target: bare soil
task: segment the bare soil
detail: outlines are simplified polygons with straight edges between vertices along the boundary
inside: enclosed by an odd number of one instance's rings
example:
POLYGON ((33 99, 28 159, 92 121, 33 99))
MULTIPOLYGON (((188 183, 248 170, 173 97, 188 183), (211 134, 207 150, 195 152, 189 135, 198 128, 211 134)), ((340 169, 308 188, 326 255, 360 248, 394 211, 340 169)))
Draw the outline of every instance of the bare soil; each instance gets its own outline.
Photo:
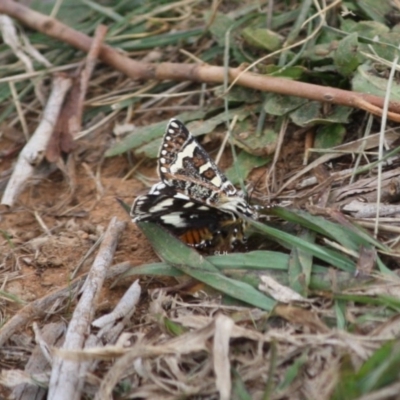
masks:
MULTIPOLYGON (((53 172, 49 176, 26 189, 19 199, 19 204, 9 209, 2 208, 0 216, 0 228, 4 235, 0 241, 0 252, 2 256, 1 272, 7 281, 6 291, 15 295, 24 302, 29 302, 42 297, 50 292, 68 284, 71 274, 105 229, 113 216, 129 222, 119 243, 114 262, 130 261, 134 265, 157 261, 157 257, 153 252, 149 243, 116 200, 117 196, 129 205, 139 191, 144 190, 144 185, 133 179, 123 180, 123 176, 129 171, 130 167, 125 157, 115 157, 102 161, 100 176, 96 183, 95 174, 100 162, 84 165, 83 162, 75 162, 75 189, 73 195, 64 206, 63 201, 72 192, 68 182, 60 171, 53 172), (97 188, 100 182, 102 189, 97 188)), ((100 308, 111 308, 121 296, 124 288, 110 290, 106 285, 103 291, 100 308)), ((8 319, 21 306, 14 303, 7 303, 2 304, 3 319, 8 319)), ((96 254, 96 250, 84 263, 76 276, 87 272, 96 254)), ((7 159, 0 163, 0 172, 7 171, 12 165, 14 159, 7 159)), ((6 140, 0 143, 0 152, 7 151, 12 144, 6 140)), ((146 172, 155 175, 154 165, 146 172)))

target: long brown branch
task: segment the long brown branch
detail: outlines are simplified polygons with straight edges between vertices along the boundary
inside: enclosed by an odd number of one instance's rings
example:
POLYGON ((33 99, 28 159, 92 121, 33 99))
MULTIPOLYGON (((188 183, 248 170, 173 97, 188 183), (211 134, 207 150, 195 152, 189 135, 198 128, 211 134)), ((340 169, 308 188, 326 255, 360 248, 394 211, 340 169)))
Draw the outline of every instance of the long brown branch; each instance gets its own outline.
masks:
MULTIPOLYGON (((237 84, 243 86, 259 90, 301 97, 317 101, 331 103, 360 108, 377 115, 381 115, 384 99, 381 97, 368 94, 348 91, 335 88, 322 86, 275 77, 270 77, 248 72, 242 72, 240 68, 230 68, 228 73, 230 82, 236 79, 237 84)), ((134 79, 148 80, 152 79, 161 80, 192 81, 210 83, 222 83, 224 79, 224 68, 219 66, 169 63, 152 64, 133 60, 118 52, 108 45, 102 45, 99 57, 104 62, 134 79)), ((88 36, 69 27, 55 19, 41 14, 11 0, 0 0, 0 12, 15 18, 29 27, 66 43, 85 52, 90 50, 92 39, 88 36)), ((396 121, 400 121, 400 102, 392 101, 389 106, 389 118, 396 121)))

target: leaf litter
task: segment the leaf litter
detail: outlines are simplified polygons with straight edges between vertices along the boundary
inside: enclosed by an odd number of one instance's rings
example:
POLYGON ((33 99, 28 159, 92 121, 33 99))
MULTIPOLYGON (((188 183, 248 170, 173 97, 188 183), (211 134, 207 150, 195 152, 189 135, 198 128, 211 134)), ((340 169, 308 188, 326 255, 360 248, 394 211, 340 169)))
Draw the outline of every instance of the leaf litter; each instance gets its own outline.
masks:
MULTIPOLYGON (((396 34, 387 15, 398 6, 383 2, 381 11, 371 2, 346 4, 364 22, 345 14, 326 25, 320 21, 335 13, 336 1, 324 8, 319 2, 301 2, 294 7, 276 3, 266 27, 265 14, 248 1, 237 7, 223 1, 216 6, 195 0, 163 4, 150 0, 131 10, 123 1, 105 7, 89 2, 79 3, 79 14, 72 0, 66 0, 57 6, 33 2, 31 6, 80 32, 93 36, 99 23, 109 26, 105 42, 144 62, 190 64, 195 59, 200 72, 205 63, 236 66, 253 63, 254 77, 272 71, 272 76, 291 76, 291 82, 267 95, 244 88, 228 90, 228 82, 214 77, 202 84, 172 81, 167 66, 160 81, 132 80, 114 66, 93 63, 102 41, 98 38, 79 90, 74 93, 71 107, 64 106, 63 134, 53 134, 46 155, 40 147, 24 191, 2 202, 13 207, 0 209, 0 312, 0 395, 20 398, 69 396, 69 389, 78 398, 132 398, 377 399, 396 398, 398 392, 399 326, 397 183, 398 156, 396 125, 385 126, 385 155, 376 151, 381 138, 376 120, 372 124, 372 135, 361 137, 369 128, 363 110, 382 115, 373 97, 352 97, 350 90, 345 94, 359 110, 347 108, 348 100, 331 104, 315 102, 315 97, 292 97, 300 79, 317 83, 313 90, 326 96, 324 86, 342 87, 387 96, 388 72, 396 55, 396 34), (128 203, 156 179, 154 159, 167 120, 179 115, 203 141, 214 158, 220 140, 226 136, 226 121, 238 118, 231 139, 243 151, 237 156, 227 147, 219 165, 226 171, 234 162, 240 165, 231 172, 236 183, 249 179, 252 199, 262 205, 271 200, 281 206, 264 213, 262 222, 252 223, 249 252, 204 257, 153 226, 123 228, 113 217, 128 219, 115 200, 116 196, 128 203), (114 252, 105 238, 106 227, 123 231, 114 252), (265 37, 277 38, 284 45, 266 51, 265 37), (70 365, 70 372, 57 375, 56 366, 70 365), (376 175, 377 157, 382 157, 383 174, 376 175), (379 236, 371 235, 379 211, 379 236), (76 379, 76 385, 64 386, 64 376, 76 379), (272 167, 268 164, 273 150, 277 152, 272 167), (315 134, 314 148, 305 142, 315 134), (301 47, 315 39, 316 46, 301 47), (83 329, 70 331, 76 323, 83 329), (100 262, 104 272, 95 272, 100 262)), ((0 69, 0 188, 4 194, 20 148, 41 122, 54 72, 82 69, 82 53, 36 30, 15 30, 15 22, 2 14, 3 43, 0 50, 4 64, 0 69)), ((387 116, 396 122, 399 112, 393 102, 387 116)), ((395 98, 398 84, 395 79, 390 89, 395 98)), ((112 241, 116 247, 118 235, 114 233, 112 241)))

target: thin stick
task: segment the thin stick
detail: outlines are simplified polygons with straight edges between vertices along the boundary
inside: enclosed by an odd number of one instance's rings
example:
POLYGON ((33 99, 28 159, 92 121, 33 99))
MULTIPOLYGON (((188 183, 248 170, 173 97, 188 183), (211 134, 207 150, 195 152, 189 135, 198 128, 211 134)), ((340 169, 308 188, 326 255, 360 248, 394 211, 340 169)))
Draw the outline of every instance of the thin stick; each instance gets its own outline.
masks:
POLYGON ((96 28, 94 39, 91 47, 87 56, 84 68, 81 73, 80 80, 80 84, 78 90, 79 92, 77 98, 78 101, 76 107, 77 112, 73 119, 74 123, 74 126, 70 126, 70 132, 74 137, 81 129, 81 123, 83 111, 83 107, 89 82, 98 58, 102 43, 107 32, 107 27, 101 25, 96 28))
POLYGON ((21 125, 23 133, 27 142, 29 141, 29 131, 27 123, 23 112, 22 109, 15 86, 14 82, 9 82, 9 86, 17 112, 21 125))
MULTIPOLYGON (((394 76, 397 65, 400 57, 396 56, 393 62, 391 70, 388 79, 382 118, 381 121, 380 135, 379 148, 379 159, 382 159, 383 155, 383 151, 385 138, 385 130, 387 122, 387 115, 391 90, 393 83, 394 76)), ((381 199, 381 193, 382 171, 382 163, 379 163, 378 166, 377 195, 377 200, 376 221, 374 231, 374 236, 377 237, 379 228, 379 211, 381 199)))
POLYGON ((232 132, 239 116, 235 115, 234 116, 228 129, 226 133, 224 138, 217 155, 215 159, 215 163, 218 165, 223 153, 227 142, 228 142, 230 134, 230 132, 232 132))
MULTIPOLYGON (((76 350, 84 347, 86 337, 90 331, 90 325, 92 321, 97 302, 106 274, 108 268, 111 264, 116 249, 119 236, 126 224, 113 218, 110 222, 103 241, 86 280, 83 288, 81 297, 75 309, 67 331, 64 344, 62 348, 65 350, 76 350)), ((53 366, 50 380, 48 400, 80 399, 80 393, 82 389, 84 381, 84 377, 79 375, 80 368, 80 364, 71 360, 65 360, 56 356, 53 360, 53 366)))

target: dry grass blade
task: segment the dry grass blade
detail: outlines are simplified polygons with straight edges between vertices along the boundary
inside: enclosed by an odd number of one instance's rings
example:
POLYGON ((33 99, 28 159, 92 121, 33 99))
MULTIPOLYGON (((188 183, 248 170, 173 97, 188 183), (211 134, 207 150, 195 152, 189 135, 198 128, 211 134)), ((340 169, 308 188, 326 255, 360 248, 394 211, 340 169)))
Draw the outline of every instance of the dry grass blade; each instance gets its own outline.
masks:
POLYGON ((215 333, 213 347, 214 370, 216 377, 216 384, 221 400, 229 400, 231 397, 231 377, 230 372, 231 366, 229 360, 229 344, 234 323, 230 318, 220 315, 215 319, 215 333))

